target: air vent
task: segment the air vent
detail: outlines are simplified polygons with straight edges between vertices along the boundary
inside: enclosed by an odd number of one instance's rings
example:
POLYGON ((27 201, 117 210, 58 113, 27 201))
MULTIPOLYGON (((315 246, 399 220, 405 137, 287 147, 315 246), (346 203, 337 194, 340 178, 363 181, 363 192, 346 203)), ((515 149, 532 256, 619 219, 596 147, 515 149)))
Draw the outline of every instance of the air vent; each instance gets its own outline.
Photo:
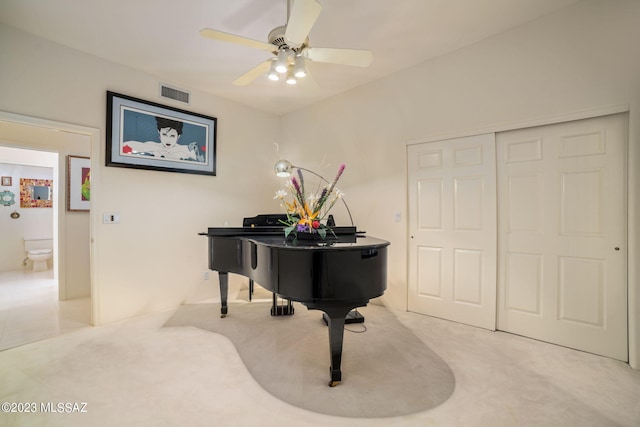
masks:
POLYGON ((188 104, 190 103, 190 93, 186 91, 181 90, 162 84, 160 86, 160 95, 161 97, 179 101, 188 104))

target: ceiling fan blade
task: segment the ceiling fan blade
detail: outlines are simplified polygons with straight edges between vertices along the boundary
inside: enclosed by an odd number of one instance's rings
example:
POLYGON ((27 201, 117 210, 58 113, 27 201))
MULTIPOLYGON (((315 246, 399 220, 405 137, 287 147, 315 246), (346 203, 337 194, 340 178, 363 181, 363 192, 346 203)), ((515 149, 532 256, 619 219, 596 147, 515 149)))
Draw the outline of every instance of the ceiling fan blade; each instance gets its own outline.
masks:
POLYGON ((257 66, 250 70, 240 77, 233 81, 233 84, 237 86, 245 86, 249 84, 259 76, 266 73, 270 69, 271 58, 261 63, 257 66))
POLYGON ((305 41, 308 35, 321 12, 322 8, 320 4, 315 0, 293 0, 293 2, 288 19, 284 36, 286 44, 294 48, 300 47, 305 41))
POLYGON ((243 45, 250 47, 255 48, 266 50, 272 52, 277 52, 277 47, 274 45, 256 40, 219 31, 207 28, 200 30, 201 36, 212 39, 227 42, 243 45))
POLYGON ((373 59, 373 55, 371 51, 367 50, 346 49, 330 48, 315 48, 311 47, 303 50, 303 56, 314 62, 321 62, 355 66, 364 67, 369 66, 373 59))

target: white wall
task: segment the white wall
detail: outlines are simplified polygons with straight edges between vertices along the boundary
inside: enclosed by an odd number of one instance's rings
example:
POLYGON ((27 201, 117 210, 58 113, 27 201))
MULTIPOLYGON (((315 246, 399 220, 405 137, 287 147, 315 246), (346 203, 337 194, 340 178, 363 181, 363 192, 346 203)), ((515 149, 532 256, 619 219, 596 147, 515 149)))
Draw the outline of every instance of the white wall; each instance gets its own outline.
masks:
POLYGON ((629 267, 629 294, 633 311, 630 316, 632 365, 640 367, 640 258, 639 254, 640 180, 640 56, 637 49, 640 36, 640 2, 620 0, 587 0, 516 29, 491 38, 451 54, 443 56, 284 117, 281 151, 288 153, 291 161, 313 169, 318 163, 306 155, 310 147, 323 147, 317 156, 335 164, 345 161, 347 165, 342 184, 356 223, 373 235, 391 241, 389 257, 389 287, 384 297, 386 303, 398 308, 406 309, 407 271, 407 244, 406 143, 490 132, 626 109, 630 110, 629 161, 630 194, 629 267), (403 213, 401 223, 394 222, 395 211, 403 213))
MULTIPOLYGON (((101 324, 174 307, 185 302, 218 295, 216 275, 206 282, 202 277, 207 268, 207 238, 197 235, 209 226, 240 225, 243 217, 278 208, 271 199, 279 183, 271 171, 277 157, 273 143, 278 140, 280 122, 278 117, 184 87, 178 82, 163 82, 192 91, 192 103, 187 107, 158 98, 158 80, 152 76, 75 51, 5 26, 0 26, 0 51, 3 57, 0 67, 0 111, 99 129, 101 137, 91 143, 92 169, 92 272, 94 305, 93 324, 101 324), (105 167, 106 90, 108 90, 216 117, 218 121, 217 146, 217 177, 105 167), (103 212, 120 212, 121 223, 107 226, 100 221, 103 212)), ((34 143, 23 140, 19 145, 34 143)))
MULTIPOLYGON (((15 196, 13 205, 7 206, 0 206, 0 230, 2 230, 2 243, 0 247, 0 272, 24 270, 23 261, 26 257, 24 246, 24 237, 39 236, 53 238, 53 208, 20 208, 20 178, 35 179, 44 179, 53 180, 54 187, 60 184, 53 176, 53 167, 27 166, 9 163, 0 163, 0 176, 8 176, 12 178, 12 186, 0 186, 0 191, 11 191, 15 196), (16 220, 10 216, 11 212, 17 212, 20 216, 16 220)), ((0 162, 5 162, 9 160, 2 151, 4 147, 0 147, 0 162)))

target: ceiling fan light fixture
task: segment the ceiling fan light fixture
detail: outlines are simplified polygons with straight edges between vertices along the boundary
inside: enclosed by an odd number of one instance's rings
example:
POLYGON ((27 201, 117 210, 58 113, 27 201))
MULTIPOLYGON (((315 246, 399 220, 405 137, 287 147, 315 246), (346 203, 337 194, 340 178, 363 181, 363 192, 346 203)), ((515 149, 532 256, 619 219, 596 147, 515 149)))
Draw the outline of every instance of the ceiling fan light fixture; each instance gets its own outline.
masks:
POLYGON ((297 80, 294 74, 293 70, 293 66, 290 65, 288 68, 286 76, 286 83, 290 85, 295 85, 297 82, 297 80))
POLYGON ((299 54, 297 54, 295 59, 294 70, 293 69, 294 75, 294 76, 299 78, 304 77, 307 75, 305 60, 303 56, 299 54))
POLYGON ((268 78, 273 81, 278 81, 280 78, 276 68, 277 58, 272 58, 268 74, 268 78))
POLYGON ((286 49, 280 49, 278 53, 275 65, 275 69, 277 72, 282 74, 287 72, 288 64, 288 55, 286 51, 286 49))

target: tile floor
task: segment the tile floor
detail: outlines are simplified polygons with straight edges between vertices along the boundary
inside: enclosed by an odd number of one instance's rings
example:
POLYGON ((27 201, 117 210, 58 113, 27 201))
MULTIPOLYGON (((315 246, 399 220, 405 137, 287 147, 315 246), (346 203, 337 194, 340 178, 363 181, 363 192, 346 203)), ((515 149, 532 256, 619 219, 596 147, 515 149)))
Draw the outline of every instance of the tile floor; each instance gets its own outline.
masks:
MULTIPOLYGON (((162 327, 175 311, 171 310, 99 327, 80 327, 66 333, 0 352, 0 402, 35 404, 36 411, 29 413, 0 412, 0 425, 5 426, 248 426, 342 426, 347 427, 428 426, 499 427, 538 426, 587 427, 640 426, 640 373, 621 362, 500 332, 493 332, 406 312, 393 312, 400 322, 448 363, 455 375, 455 391, 446 402, 428 411, 391 418, 342 418, 313 413, 280 401, 260 387, 248 372, 231 342, 226 337, 193 327, 162 327)), ((367 390, 354 390, 353 399, 345 399, 344 405, 358 405, 358 394, 367 390)))
POLYGON ((7 349, 76 330, 90 325, 90 298, 83 298, 66 301, 58 301, 57 281, 53 277, 52 270, 42 272, 20 271, 0 272, 0 351, 7 349))

